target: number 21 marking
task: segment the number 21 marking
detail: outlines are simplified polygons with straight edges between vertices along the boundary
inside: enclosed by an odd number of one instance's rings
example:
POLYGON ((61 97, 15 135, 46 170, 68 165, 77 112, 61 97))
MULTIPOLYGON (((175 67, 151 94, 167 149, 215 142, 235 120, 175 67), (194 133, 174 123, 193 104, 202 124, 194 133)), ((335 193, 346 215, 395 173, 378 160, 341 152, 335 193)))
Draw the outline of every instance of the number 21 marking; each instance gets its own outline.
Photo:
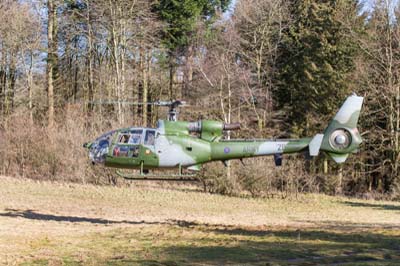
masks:
POLYGON ((285 148, 286 144, 278 144, 278 150, 279 152, 283 152, 284 148, 285 148))

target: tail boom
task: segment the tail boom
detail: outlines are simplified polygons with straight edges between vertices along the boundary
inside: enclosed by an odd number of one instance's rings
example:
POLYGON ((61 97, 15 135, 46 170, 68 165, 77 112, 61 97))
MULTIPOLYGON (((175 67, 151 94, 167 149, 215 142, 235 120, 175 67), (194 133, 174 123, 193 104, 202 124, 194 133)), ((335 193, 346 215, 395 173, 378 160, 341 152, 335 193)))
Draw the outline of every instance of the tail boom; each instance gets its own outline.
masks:
POLYGON ((222 140, 210 143, 211 147, 211 155, 209 160, 214 161, 220 160, 222 161, 252 157, 273 155, 278 156, 291 153, 306 152, 311 156, 317 156, 321 150, 328 154, 335 162, 340 163, 345 162, 349 154, 355 152, 358 148, 362 141, 361 135, 358 133, 357 125, 363 102, 363 97, 354 95, 348 97, 334 118, 325 130, 323 134, 318 134, 311 138, 294 139, 258 140, 222 140))
POLYGON ((312 138, 303 138, 305 139, 292 140, 288 140, 284 139, 280 140, 250 140, 246 141, 242 140, 237 140, 223 141, 212 143, 211 152, 212 156, 212 160, 225 160, 238 159, 252 157, 265 156, 279 154, 286 154, 300 152, 306 150, 312 138))

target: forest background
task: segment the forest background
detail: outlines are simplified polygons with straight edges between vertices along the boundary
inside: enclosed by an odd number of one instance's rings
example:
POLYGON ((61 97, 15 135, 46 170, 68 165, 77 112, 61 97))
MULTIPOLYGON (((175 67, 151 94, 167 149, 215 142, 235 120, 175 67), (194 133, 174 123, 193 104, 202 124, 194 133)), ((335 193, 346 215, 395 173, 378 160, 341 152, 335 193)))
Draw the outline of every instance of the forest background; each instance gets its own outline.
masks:
POLYGON ((305 160, 303 155, 284 156, 284 167, 275 168, 272 158, 245 159, 246 167, 233 161, 228 171, 221 163, 214 163, 201 173, 205 190, 231 195, 247 193, 256 196, 285 195, 302 192, 388 197, 395 199, 400 197, 400 21, 399 2, 392 0, 380 0, 364 2, 349 0, 326 1, 318 0, 236 0, 90 0, 0 0, 0 175, 101 184, 121 184, 112 171, 91 166, 81 144, 111 129, 129 126, 154 126, 156 121, 167 114, 163 109, 130 105, 125 103, 177 99, 185 99, 191 106, 181 111, 181 120, 213 119, 242 123, 242 130, 231 137, 301 137, 321 133, 347 96, 353 93, 366 97, 358 128, 364 140, 359 153, 352 155, 345 165, 336 165, 323 156, 311 161, 305 160), (113 104, 95 104, 104 100, 113 104))

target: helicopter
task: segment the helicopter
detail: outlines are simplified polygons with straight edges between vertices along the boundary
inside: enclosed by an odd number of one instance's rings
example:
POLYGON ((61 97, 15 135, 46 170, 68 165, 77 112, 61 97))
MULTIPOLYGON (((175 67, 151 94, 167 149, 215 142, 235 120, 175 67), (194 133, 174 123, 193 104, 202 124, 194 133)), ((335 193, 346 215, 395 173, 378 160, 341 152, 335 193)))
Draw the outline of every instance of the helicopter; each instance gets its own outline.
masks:
POLYGON ((89 157, 94 165, 103 165, 107 167, 122 169, 134 169, 139 170, 139 175, 128 175, 118 171, 119 175, 127 179, 149 179, 149 170, 178 168, 178 174, 167 176, 184 178, 194 176, 196 172, 201 170, 202 165, 214 161, 221 161, 226 165, 226 161, 262 156, 274 156, 275 166, 281 166, 283 154, 305 153, 311 157, 317 157, 321 151, 326 153, 338 164, 344 163, 350 154, 356 152, 362 142, 362 138, 358 130, 357 125, 363 102, 363 98, 354 94, 347 98, 337 113, 322 134, 316 134, 315 136, 297 139, 224 139, 224 132, 241 129, 239 123, 230 124, 211 120, 203 120, 192 122, 178 121, 178 108, 186 106, 186 101, 171 101, 148 103, 153 105, 169 107, 167 120, 158 120, 156 128, 131 127, 113 130, 102 135, 93 141, 83 145, 89 152, 89 157), (183 169, 189 170, 191 174, 184 174, 183 169))

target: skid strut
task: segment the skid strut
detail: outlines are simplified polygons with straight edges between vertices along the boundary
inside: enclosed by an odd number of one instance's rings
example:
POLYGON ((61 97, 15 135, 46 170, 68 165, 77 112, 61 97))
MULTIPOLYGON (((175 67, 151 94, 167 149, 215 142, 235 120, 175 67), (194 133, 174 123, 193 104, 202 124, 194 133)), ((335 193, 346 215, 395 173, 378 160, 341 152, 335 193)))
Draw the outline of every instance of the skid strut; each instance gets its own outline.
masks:
POLYGON ((200 179, 196 178, 196 174, 183 174, 183 169, 181 165, 179 165, 179 173, 177 174, 160 174, 162 175, 150 174, 146 173, 143 164, 143 162, 141 162, 140 169, 140 173, 138 174, 130 174, 126 173, 121 170, 116 171, 117 175, 127 180, 138 181, 170 181, 191 182, 198 182, 199 180, 200 179))

